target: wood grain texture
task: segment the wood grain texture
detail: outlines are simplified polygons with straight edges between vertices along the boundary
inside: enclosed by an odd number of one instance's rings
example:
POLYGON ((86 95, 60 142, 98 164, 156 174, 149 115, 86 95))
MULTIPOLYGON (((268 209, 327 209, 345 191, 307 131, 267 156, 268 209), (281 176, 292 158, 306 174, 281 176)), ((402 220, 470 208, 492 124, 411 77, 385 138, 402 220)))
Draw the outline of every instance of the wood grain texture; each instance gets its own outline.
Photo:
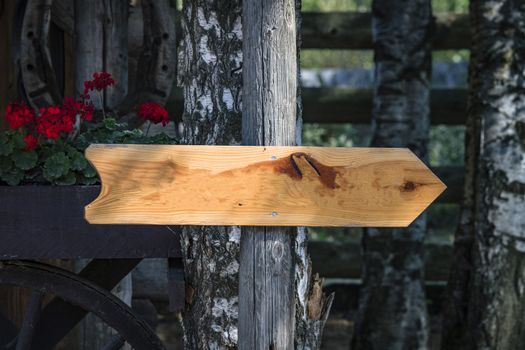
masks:
POLYGON ((102 179, 101 195, 85 208, 85 218, 92 224, 145 224, 291 226, 352 226, 375 227, 404 227, 412 222, 446 187, 420 160, 407 149, 230 146, 128 145, 91 145, 86 151, 86 156, 96 168, 102 179))

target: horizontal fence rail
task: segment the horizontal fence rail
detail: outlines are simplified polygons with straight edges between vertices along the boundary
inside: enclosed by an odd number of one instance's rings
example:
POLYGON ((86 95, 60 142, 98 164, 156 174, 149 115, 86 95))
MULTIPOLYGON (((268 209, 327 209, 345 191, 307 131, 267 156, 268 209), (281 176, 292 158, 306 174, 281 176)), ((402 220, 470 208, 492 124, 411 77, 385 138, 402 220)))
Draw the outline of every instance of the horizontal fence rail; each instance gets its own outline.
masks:
MULTIPOLYGON (((313 264, 314 272, 318 273, 325 278, 346 278, 357 279, 361 278, 362 256, 361 252, 362 248, 359 243, 344 243, 321 241, 312 241, 308 243, 308 248, 313 264)), ((425 243, 423 248, 425 263, 425 280, 430 281, 444 281, 448 279, 449 267, 452 256, 452 246, 449 244, 425 243)))
MULTIPOLYGON (((325 13, 311 12, 302 12, 302 49, 338 49, 369 50, 373 49, 371 25, 372 21, 371 13, 345 12, 329 12, 325 13)), ((470 45, 469 22, 468 15, 464 14, 442 13, 435 14, 432 41, 432 49, 437 50, 447 50, 468 49, 470 45)))
MULTIPOLYGON (((369 50, 373 48, 371 25, 371 12, 302 12, 302 48, 307 49, 338 49, 369 50)), ((371 118, 373 95, 372 90, 351 88, 304 88, 303 93, 303 118, 305 123, 369 123, 371 118)), ((437 13, 434 18, 434 24, 432 34, 433 50, 447 50, 468 49, 470 44, 469 18, 467 14, 437 13)), ((465 89, 436 89, 431 91, 431 124, 458 125, 465 124, 467 93, 465 89)), ((74 37, 74 29, 73 8, 71 2, 66 0, 54 0, 52 6, 52 20, 61 29, 74 37)), ((167 107, 174 120, 181 120, 183 106, 182 91, 177 87, 173 92, 167 107)), ((177 33, 180 33, 180 14, 176 13, 177 33)))
MULTIPOLYGON (((373 91, 369 89, 349 88, 303 88, 303 119, 305 123, 346 123, 367 124, 371 122, 373 99, 373 91)), ((436 125, 464 125, 466 117, 467 90, 463 89, 432 89, 430 103, 431 115, 431 124, 436 125)), ((175 88, 166 106, 173 121, 182 121, 183 104, 182 89, 175 88)))
MULTIPOLYGON (((308 251, 312 260, 314 271, 325 278, 346 279, 360 279, 362 263, 361 244, 354 242, 346 242, 308 241, 308 251)), ((168 265, 152 259, 143 261, 133 273, 133 295, 137 298, 144 298, 164 302, 168 302, 168 265)), ((452 244, 425 243, 423 250, 426 263, 425 270, 425 281, 430 282, 447 281, 452 253, 452 244)))
MULTIPOLYGON (((302 49, 336 49, 369 50, 373 48, 371 25, 371 12, 302 12, 302 49)), ((447 50, 468 49, 470 44, 469 21, 467 14, 437 13, 434 17, 434 23, 432 35, 432 46, 434 50, 447 50)), ((55 24, 67 33, 74 35, 73 3, 68 0, 54 0, 52 6, 52 19, 55 24)), ((176 13, 176 23, 177 41, 180 37, 180 14, 176 13)))

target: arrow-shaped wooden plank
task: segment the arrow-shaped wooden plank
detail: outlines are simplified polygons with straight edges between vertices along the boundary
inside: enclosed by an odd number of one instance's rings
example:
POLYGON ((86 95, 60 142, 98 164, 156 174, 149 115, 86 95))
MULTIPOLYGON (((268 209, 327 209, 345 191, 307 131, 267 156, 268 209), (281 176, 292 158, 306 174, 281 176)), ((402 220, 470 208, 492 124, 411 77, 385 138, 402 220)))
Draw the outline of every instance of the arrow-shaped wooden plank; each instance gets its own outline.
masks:
POLYGON ((233 146, 128 145, 91 145, 86 151, 86 156, 100 174, 102 187, 100 196, 85 208, 85 218, 92 224, 141 224, 291 226, 341 226, 406 227, 447 188, 409 149, 233 146))

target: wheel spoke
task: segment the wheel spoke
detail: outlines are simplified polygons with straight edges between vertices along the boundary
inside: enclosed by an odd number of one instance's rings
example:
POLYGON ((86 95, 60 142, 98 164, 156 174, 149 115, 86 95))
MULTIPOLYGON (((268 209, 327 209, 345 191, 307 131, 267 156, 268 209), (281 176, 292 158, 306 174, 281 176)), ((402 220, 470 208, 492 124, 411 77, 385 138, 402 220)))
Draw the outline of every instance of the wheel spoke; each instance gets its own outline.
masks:
MULTIPOLYGON (((121 335, 125 342, 135 349, 146 350, 165 350, 164 346, 152 328, 135 312, 121 300, 107 290, 94 284, 87 279, 60 268, 40 263, 27 261, 2 261, 0 271, 0 285, 6 285, 44 291, 78 307, 82 312, 82 317, 78 318, 75 324, 82 319, 85 313, 91 312, 121 335)), ((64 336, 56 337, 56 331, 52 328, 57 325, 57 321, 63 321, 60 316, 66 316, 70 313, 62 313, 62 308, 49 313, 47 312, 49 304, 41 312, 40 317, 35 317, 33 322, 28 321, 31 317, 27 318, 24 323, 36 325, 31 343, 40 350, 51 350, 64 336), (53 339, 49 339, 51 333, 55 333, 53 339)), ((116 341, 112 344, 112 348, 116 348, 120 344, 116 341)), ((28 315, 34 314, 27 310, 28 315)), ((32 329, 27 326, 23 328, 32 329)), ((129 269, 125 273, 129 273, 129 269)))
POLYGON ((26 309, 22 326, 20 331, 18 335, 18 339, 16 347, 16 350, 26 350, 30 349, 32 344, 33 338, 34 330, 39 318, 41 309, 41 305, 43 294, 39 291, 33 291, 31 295, 29 303, 26 309))

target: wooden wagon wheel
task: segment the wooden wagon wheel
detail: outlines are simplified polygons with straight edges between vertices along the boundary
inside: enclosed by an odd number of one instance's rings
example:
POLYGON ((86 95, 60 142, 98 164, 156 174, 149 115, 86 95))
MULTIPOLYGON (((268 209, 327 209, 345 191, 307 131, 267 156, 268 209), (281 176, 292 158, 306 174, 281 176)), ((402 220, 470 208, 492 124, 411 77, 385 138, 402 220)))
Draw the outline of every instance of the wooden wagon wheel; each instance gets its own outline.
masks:
MULTIPOLYGON (((107 291, 80 277, 68 271, 41 263, 22 261, 0 261, 0 285, 14 286, 31 289, 32 293, 21 328, 16 335, 11 327, 11 339, 0 338, 0 348, 5 349, 37 349, 41 350, 52 349, 61 339, 61 330, 56 328, 53 320, 53 310, 64 307, 64 302, 74 305, 94 314, 119 333, 102 349, 106 350, 119 349, 127 342, 136 350, 159 350, 165 348, 151 327, 128 306, 119 299, 107 291), (52 294, 61 299, 54 299, 41 310, 42 301, 45 294, 52 294)), ((72 309, 71 314, 76 311, 72 309)))
MULTIPOLYGON (((118 115, 133 128, 144 122, 129 110, 141 102, 152 101, 164 105, 169 97, 175 76, 176 48, 175 27, 171 9, 168 1, 143 0, 141 4, 144 18, 143 43, 142 50, 139 57, 137 80, 141 82, 134 90, 129 93, 115 109, 118 115)), ((48 39, 53 9, 53 0, 26 0, 21 2, 17 10, 14 32, 20 34, 14 41, 17 46, 19 72, 22 92, 29 104, 35 108, 47 105, 60 103, 62 99, 50 52, 48 39)), ((69 32, 73 33, 75 29, 71 28, 69 32)))

